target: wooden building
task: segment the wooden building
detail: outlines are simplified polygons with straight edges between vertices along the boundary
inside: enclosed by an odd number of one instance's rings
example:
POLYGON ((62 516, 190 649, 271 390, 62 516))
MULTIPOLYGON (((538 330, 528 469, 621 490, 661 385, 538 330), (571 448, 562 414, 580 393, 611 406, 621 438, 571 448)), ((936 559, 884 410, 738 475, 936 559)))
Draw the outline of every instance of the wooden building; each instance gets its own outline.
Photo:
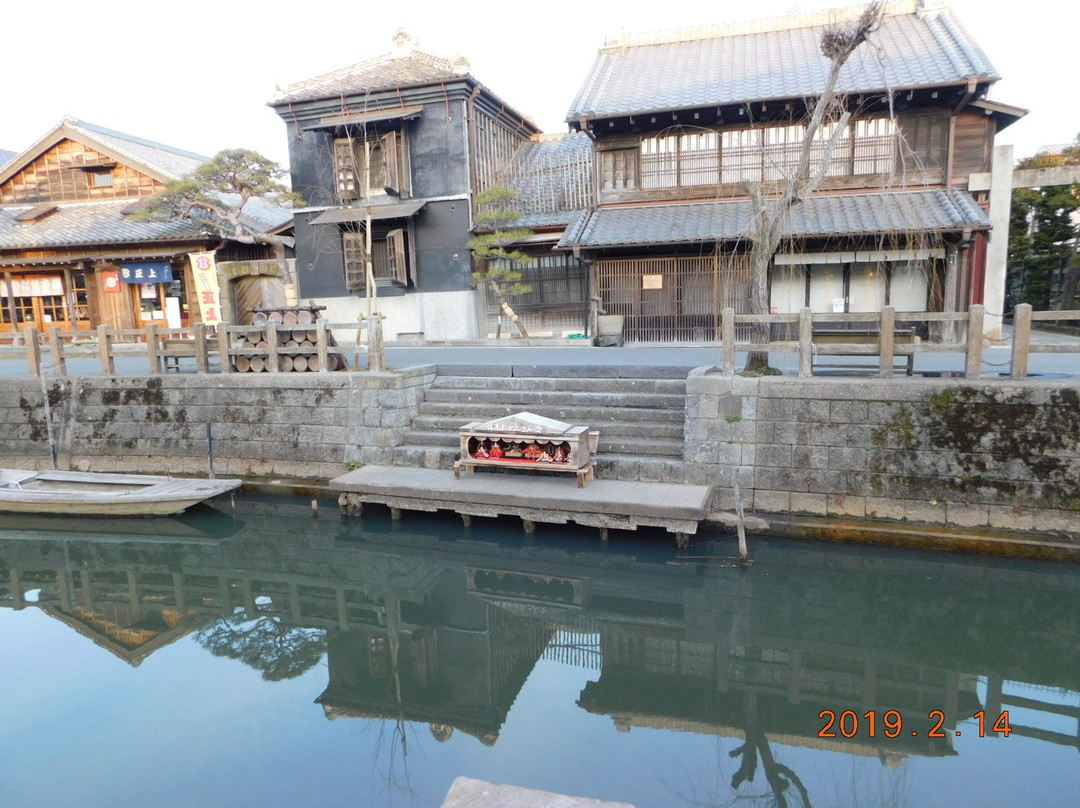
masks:
POLYGON ((473 194, 502 181, 514 156, 538 131, 535 124, 509 106, 471 75, 465 58, 448 59, 416 49, 408 33, 398 30, 392 52, 283 88, 270 105, 286 123, 293 188, 305 198, 309 207, 296 211, 298 295, 326 306, 330 321, 349 321, 366 312, 368 237, 378 312, 385 315, 388 338, 421 333, 428 339, 476 338, 481 330, 468 241, 471 234, 473 194))
MULTIPOLYGON (((793 172, 806 130, 807 108, 824 89, 829 63, 820 50, 822 33, 844 17, 832 12, 656 34, 625 36, 602 47, 567 115, 568 125, 593 137, 596 208, 577 216, 558 243, 590 264, 592 293, 606 312, 625 316, 626 338, 647 341, 694 341, 718 337, 719 314, 727 306, 746 313, 749 303, 750 186, 768 190, 793 172)), ((985 194, 968 192, 969 176, 990 171, 994 136, 1025 112, 986 99, 999 74, 949 10, 930 0, 906 0, 889 6, 880 27, 843 67, 838 87, 852 119, 835 140, 826 166, 820 163, 836 124, 827 124, 816 150, 824 179, 818 192, 795 205, 771 273, 772 311, 873 312, 888 304, 900 311, 961 311, 982 300, 988 218, 985 194)))
MULTIPOLYGON (((152 322, 162 327, 186 327, 199 318, 187 254, 219 248, 218 260, 271 258, 267 251, 226 244, 189 221, 149 222, 131 219, 141 200, 201 165, 208 158, 68 118, 0 168, 0 338, 33 325, 40 330, 56 325, 65 330, 87 330, 102 324, 124 329, 140 328, 152 322)), ((292 212, 261 204, 249 212, 268 233, 289 226, 292 212)))

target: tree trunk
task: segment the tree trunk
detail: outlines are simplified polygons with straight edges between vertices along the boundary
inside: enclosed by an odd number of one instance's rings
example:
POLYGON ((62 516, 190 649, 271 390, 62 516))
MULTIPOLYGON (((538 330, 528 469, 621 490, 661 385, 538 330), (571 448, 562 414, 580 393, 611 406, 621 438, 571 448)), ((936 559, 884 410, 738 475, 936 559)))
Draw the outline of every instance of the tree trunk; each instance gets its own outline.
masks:
POLYGON ((529 335, 524 325, 520 320, 519 315, 516 314, 500 291, 497 283, 493 280, 489 280, 489 287, 499 300, 499 304, 501 311, 505 313, 513 324, 516 325, 521 334, 522 338, 528 339, 529 335))

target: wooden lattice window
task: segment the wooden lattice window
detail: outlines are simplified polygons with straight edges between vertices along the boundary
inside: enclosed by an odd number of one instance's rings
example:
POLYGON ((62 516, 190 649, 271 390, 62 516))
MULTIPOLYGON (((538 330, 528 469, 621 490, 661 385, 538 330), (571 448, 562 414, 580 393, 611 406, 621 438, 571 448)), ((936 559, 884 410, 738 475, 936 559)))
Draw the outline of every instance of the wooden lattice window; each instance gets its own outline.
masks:
POLYGON ((620 149, 601 152, 602 180, 602 186, 605 191, 632 190, 637 188, 637 164, 638 152, 633 149, 620 149))
MULTIPOLYGON (((376 281, 388 281, 401 286, 408 286, 408 268, 403 229, 396 229, 388 232, 385 238, 373 241, 371 251, 372 272, 376 281)), ((344 273, 346 289, 357 290, 366 288, 366 265, 367 261, 366 236, 363 232, 343 232, 344 273)))
POLYGON ((891 173, 895 165, 897 142, 897 128, 893 118, 883 117, 879 118, 859 120, 855 124, 854 158, 852 172, 856 175, 891 173))

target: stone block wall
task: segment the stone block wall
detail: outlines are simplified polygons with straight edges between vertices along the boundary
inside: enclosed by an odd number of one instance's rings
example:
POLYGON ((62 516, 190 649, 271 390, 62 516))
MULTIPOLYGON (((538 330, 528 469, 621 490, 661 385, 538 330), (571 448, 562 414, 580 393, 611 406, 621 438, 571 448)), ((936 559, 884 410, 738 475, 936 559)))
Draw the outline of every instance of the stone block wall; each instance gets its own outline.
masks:
POLYGON ((1073 381, 983 382, 925 379, 841 379, 741 378, 698 368, 688 378, 686 437, 686 482, 718 486, 717 509, 734 507, 734 484, 738 482, 744 508, 766 513, 921 522, 972 528, 1048 531, 1080 536, 1080 385, 1073 381))
MULTIPOLYGON (((208 467, 207 423, 211 429, 215 473, 227 476, 264 476, 324 479, 342 474, 350 462, 386 462, 392 448, 402 442, 406 429, 435 373, 434 365, 384 373, 265 374, 189 374, 116 377, 94 376, 69 377, 46 380, 54 443, 58 452, 58 466, 64 469, 205 475, 208 467)), ((49 431, 40 379, 9 379, 0 394, 0 466, 50 468, 49 431)))

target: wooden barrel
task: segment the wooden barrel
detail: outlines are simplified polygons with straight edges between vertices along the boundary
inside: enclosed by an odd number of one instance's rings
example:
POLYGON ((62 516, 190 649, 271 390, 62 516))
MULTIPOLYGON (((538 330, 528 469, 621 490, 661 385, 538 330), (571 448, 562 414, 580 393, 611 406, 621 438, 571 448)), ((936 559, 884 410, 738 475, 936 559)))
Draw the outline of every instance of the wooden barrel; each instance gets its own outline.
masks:
POLYGON ((293 371, 293 358, 286 355, 279 358, 279 370, 282 372, 289 372, 293 371))
POLYGON ((261 326, 266 324, 268 318, 266 312, 255 312, 251 319, 251 324, 257 326, 261 326))
POLYGON ((291 340, 299 342, 306 338, 307 332, 306 330, 294 329, 289 333, 291 340))
POLYGON ((268 342, 265 340, 261 340, 256 343, 254 347, 259 350, 264 351, 268 351, 268 342))
POLYGON ((320 370, 321 366, 319 359, 317 355, 312 355, 314 356, 302 357, 306 359, 307 370, 313 372, 317 372, 320 370))
POLYGON ((270 311, 267 316, 268 322, 273 323, 283 323, 283 316, 281 312, 277 311, 270 311))
POLYGON ((291 351, 294 351, 300 348, 300 343, 294 339, 290 339, 285 343, 283 347, 291 351))
POLYGON ((265 362, 262 356, 254 356, 249 358, 250 368, 251 372, 262 372, 265 368, 265 362))
POLYGON ((303 372, 308 370, 308 358, 301 355, 299 355, 292 358, 293 364, 293 372, 303 372))
POLYGON ((299 324, 308 324, 314 321, 315 317, 314 313, 309 309, 302 309, 296 312, 296 322, 299 324))
POLYGON ((252 330, 245 335, 247 342, 254 344, 265 339, 265 335, 262 331, 252 330))
POLYGON ((235 358, 234 366, 238 372, 250 372, 251 368, 248 356, 238 355, 235 358))
POLYGON ((316 343, 318 339, 318 329, 311 329, 307 331, 306 330, 304 339, 311 341, 312 343, 316 343))
POLYGON ((316 344, 308 340, 304 340, 299 343, 299 348, 303 351, 312 351, 316 350, 316 344))

